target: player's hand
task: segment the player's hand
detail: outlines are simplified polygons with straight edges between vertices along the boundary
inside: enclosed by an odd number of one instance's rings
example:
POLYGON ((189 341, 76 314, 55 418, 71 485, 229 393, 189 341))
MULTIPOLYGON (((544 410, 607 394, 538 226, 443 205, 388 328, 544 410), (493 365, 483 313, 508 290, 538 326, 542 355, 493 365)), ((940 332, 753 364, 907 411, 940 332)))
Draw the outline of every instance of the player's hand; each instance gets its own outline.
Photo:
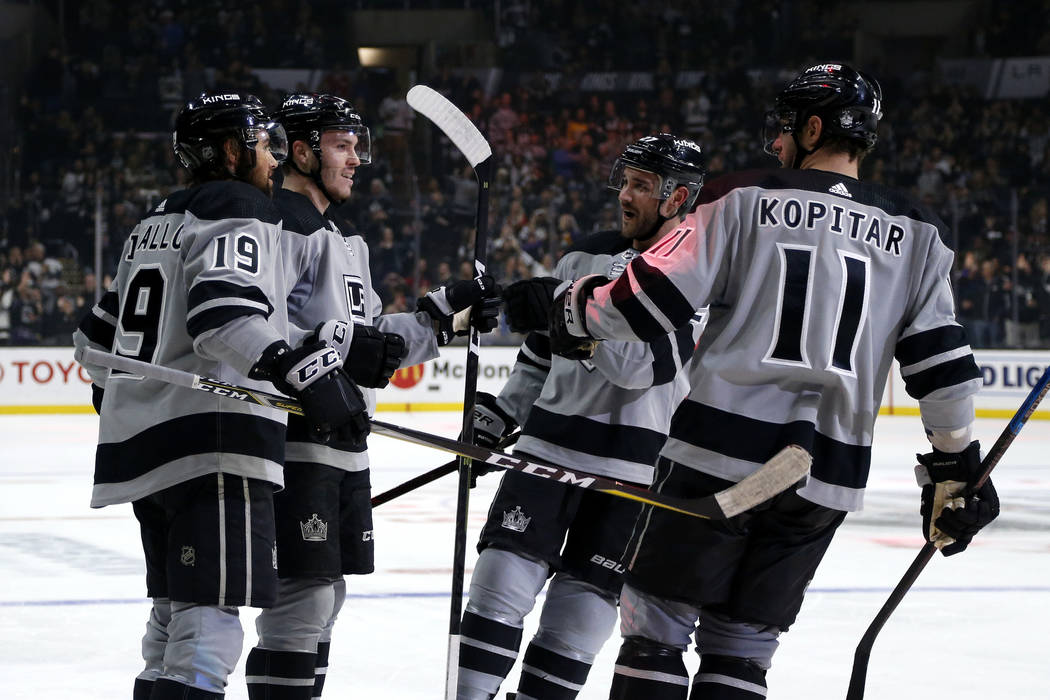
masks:
POLYGON ((382 388, 388 385, 390 378, 400 365, 406 351, 405 339, 399 334, 382 332, 373 326, 354 324, 348 357, 344 363, 344 370, 357 385, 372 388, 382 388))
POLYGON ((279 390, 299 399, 303 409, 303 413, 313 435, 322 442, 332 439, 358 444, 364 440, 369 431, 367 408, 360 390, 341 369, 343 362, 339 352, 320 341, 293 350, 282 340, 268 347, 250 375, 255 378, 269 379, 279 390))
POLYGON ((938 450, 922 455, 916 455, 919 465, 915 468, 917 480, 922 488, 920 512, 922 516, 924 537, 941 550, 945 557, 964 551, 977 533, 998 516, 1000 508, 997 494, 990 478, 980 488, 974 489, 973 484, 982 471, 981 467, 978 441, 974 441, 960 453, 945 453, 938 450))
POLYGON ((551 352, 572 360, 586 360, 593 356, 597 341, 588 335, 584 317, 586 302, 591 296, 594 288, 609 283, 608 278, 598 274, 584 276, 566 285, 556 293, 551 308, 549 320, 549 328, 551 352))
POLYGON ((556 291, 562 281, 554 277, 538 277, 516 282, 508 286, 504 292, 503 297, 508 325, 513 332, 524 333, 535 331, 546 331, 548 328, 550 313, 556 291))
POLYGON ((518 426, 517 421, 498 405, 496 397, 491 394, 478 391, 476 395, 473 417, 473 438, 476 445, 492 449, 498 449, 501 441, 511 434, 518 426))
POLYGON ((431 291, 417 301, 417 311, 422 311, 428 314, 434 323, 439 345, 446 345, 457 335, 466 335, 472 325, 481 332, 488 332, 496 327, 500 294, 500 288, 491 275, 483 275, 476 279, 454 282, 431 291))

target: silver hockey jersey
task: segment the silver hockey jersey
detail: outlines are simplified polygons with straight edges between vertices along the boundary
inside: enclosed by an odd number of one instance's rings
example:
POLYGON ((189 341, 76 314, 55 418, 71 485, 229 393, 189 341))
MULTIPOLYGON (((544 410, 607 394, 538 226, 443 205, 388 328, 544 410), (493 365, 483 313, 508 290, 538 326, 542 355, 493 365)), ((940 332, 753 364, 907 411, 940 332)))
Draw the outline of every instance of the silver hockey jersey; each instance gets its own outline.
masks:
POLYGON ((588 333, 597 338, 652 339, 687 323, 696 307, 710 303, 710 319, 691 366, 689 396, 676 413, 663 456, 696 469, 734 481, 743 478, 788 443, 800 444, 813 454, 812 476, 799 493, 817 504, 844 510, 860 509, 869 469, 874 424, 894 354, 899 361, 908 393, 918 400, 925 428, 945 432, 969 426, 974 416, 972 396, 980 389, 979 372, 962 328, 955 321, 949 275, 953 254, 942 242, 943 225, 931 211, 909 197, 882 186, 821 170, 746 171, 704 185, 696 211, 696 227, 664 240, 631 263, 617 281, 596 289, 584 315, 588 333))
MULTIPOLYGON (((291 190, 280 189, 275 198, 284 230, 282 246, 286 262, 287 285, 291 289, 287 302, 293 337, 302 337, 327 320, 337 319, 353 324, 373 325, 383 332, 396 333, 404 337, 407 349, 402 365, 409 366, 435 358, 439 354, 436 336, 429 316, 424 313, 404 313, 381 315, 382 303, 372 286, 369 268, 369 250, 359 235, 349 235, 349 225, 344 222, 341 230, 337 216, 330 210, 323 216, 307 197, 291 190)), ((320 443, 313 439, 304 420, 296 416, 289 416, 286 461, 320 464, 352 471, 365 470, 369 465, 366 446, 335 441, 320 443)), ((360 387, 367 400, 370 415, 375 411, 375 389, 360 387)), ((351 355, 344 362, 351 363, 355 360, 351 355)))
MULTIPOLYGON (((688 374, 681 369, 689 362, 704 326, 704 315, 698 312, 681 328, 646 342, 610 341, 598 344, 592 360, 576 361, 552 355, 547 334, 532 333, 525 339, 509 379, 497 399, 498 404, 524 426, 515 450, 557 463, 608 477, 649 485, 657 456, 666 439, 672 413, 688 392, 688 374)), ((615 279, 638 253, 616 232, 591 236, 576 250, 568 252, 555 267, 554 276, 567 281, 593 272, 615 279)))
MULTIPOLYGON (((157 205, 133 230, 126 241, 112 287, 82 321, 73 338, 76 347, 91 347, 261 390, 272 390, 271 384, 248 379, 247 374, 269 344, 287 338, 284 274, 279 247, 280 218, 270 199, 256 188, 242 182, 214 182, 174 193, 157 205)), ((283 483, 285 419, 282 412, 128 374, 86 365, 94 383, 104 387, 91 506, 128 502, 203 474, 220 472, 283 483)))

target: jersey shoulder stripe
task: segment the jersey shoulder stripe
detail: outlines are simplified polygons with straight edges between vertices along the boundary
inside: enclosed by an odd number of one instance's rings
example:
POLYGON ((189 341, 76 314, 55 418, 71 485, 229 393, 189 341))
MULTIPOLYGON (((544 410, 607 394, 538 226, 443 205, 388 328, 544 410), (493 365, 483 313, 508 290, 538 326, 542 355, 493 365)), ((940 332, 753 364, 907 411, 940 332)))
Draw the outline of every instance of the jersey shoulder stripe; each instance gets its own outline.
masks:
POLYGON ((282 188, 276 195, 274 201, 275 205, 282 217, 282 230, 307 236, 326 228, 326 220, 308 198, 300 193, 282 188))
POLYGON ((877 208, 891 216, 903 216, 918 222, 932 225, 940 232, 942 240, 946 240, 947 227, 935 212, 905 191, 892 188, 876 183, 857 180, 840 174, 819 170, 769 169, 743 171, 722 176, 703 184, 697 199, 697 206, 716 201, 741 188, 755 187, 772 190, 797 190, 818 193, 827 196, 829 200, 838 199, 845 203, 856 203, 877 208))
POLYGON ((187 330, 191 337, 195 338, 206 331, 218 328, 241 316, 260 315, 269 318, 275 309, 265 294, 260 288, 253 286, 244 286, 226 281, 206 280, 196 284, 190 289, 187 300, 187 330))
POLYGON ((119 443, 99 443, 96 451, 95 484, 114 484, 133 480, 178 459, 215 453, 238 454, 259 458, 281 464, 284 459, 285 426, 281 423, 259 416, 249 414, 208 412, 188 415, 161 422, 119 443), (157 449, 157 445, 165 445, 163 452, 157 449))
POLYGON ((229 180, 209 182, 186 190, 178 191, 159 203, 150 214, 156 216, 180 213, 190 213, 198 219, 208 221, 216 221, 226 219, 253 219, 268 224, 277 224, 280 220, 280 216, 271 199, 256 187, 240 181, 229 180))

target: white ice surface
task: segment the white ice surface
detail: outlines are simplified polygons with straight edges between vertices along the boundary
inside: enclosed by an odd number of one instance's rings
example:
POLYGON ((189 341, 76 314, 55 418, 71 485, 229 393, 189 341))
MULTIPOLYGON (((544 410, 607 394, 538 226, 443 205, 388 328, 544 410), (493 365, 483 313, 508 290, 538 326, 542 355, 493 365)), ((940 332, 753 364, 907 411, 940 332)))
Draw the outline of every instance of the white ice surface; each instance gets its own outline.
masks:
MULTIPOLYGON (((108 700, 131 697, 132 680, 140 668, 139 643, 148 612, 138 531, 129 506, 88 509, 96 426, 94 416, 0 416, 0 698, 108 700)), ((1025 427, 995 473, 1004 513, 965 554, 946 559, 937 554, 877 639, 868 672, 867 699, 1044 699, 1050 697, 1050 458, 1050 425, 1036 420, 1025 427)), ((349 598, 335 630, 326 698, 440 699, 444 692, 455 503, 455 477, 450 476, 375 510, 377 573, 349 579, 349 598)), ((784 636, 768 678, 771 699, 844 699, 856 643, 920 547, 913 454, 925 444, 916 418, 884 417, 879 419, 866 511, 848 517, 818 572, 796 625, 784 636)), ((372 438, 374 494, 448 460, 444 454, 382 438, 372 438)), ((454 437, 460 417, 448 413, 384 414, 384 420, 454 437)), ((476 558, 473 546, 498 479, 490 475, 471 493, 467 572, 476 558)), ((609 640, 579 698, 605 699, 619 643, 609 640)), ((1006 423, 1001 420, 981 420, 976 435, 989 447, 1006 423)), ((242 655, 240 667, 230 680, 227 698, 246 699, 242 655)), ((245 654, 255 641, 253 610, 244 610, 245 654)), ((515 690, 516 667, 502 691, 515 690)), ((526 640, 534 628, 538 610, 527 621, 526 640)))

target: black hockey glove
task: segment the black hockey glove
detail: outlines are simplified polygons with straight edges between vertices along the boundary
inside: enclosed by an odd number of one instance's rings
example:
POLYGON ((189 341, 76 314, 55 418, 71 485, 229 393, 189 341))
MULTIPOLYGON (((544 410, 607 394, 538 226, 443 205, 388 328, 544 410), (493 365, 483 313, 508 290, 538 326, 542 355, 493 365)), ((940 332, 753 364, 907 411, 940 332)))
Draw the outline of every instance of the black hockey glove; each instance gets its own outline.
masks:
POLYGON ((385 333, 372 326, 355 324, 350 345, 349 355, 344 365, 344 370, 357 385, 372 388, 382 388, 388 385, 390 378, 399 367, 406 351, 405 339, 400 335, 393 333, 385 333))
MULTIPOLYGON (((474 444, 491 449, 499 449, 503 440, 518 428, 517 422, 497 404, 496 397, 486 392, 476 392, 475 404, 473 416, 473 440, 474 444)), ((470 488, 476 487, 478 477, 499 470, 498 468, 474 459, 471 464, 470 488)))
POLYGON ((572 360, 586 360, 593 356, 597 341, 588 336, 584 318, 584 310, 594 288, 608 283, 609 279, 601 275, 592 273, 570 283, 555 296, 550 312, 549 325, 551 352, 572 360))
POLYGON ((549 323, 550 313, 557 287, 563 282, 555 277, 537 277, 516 282, 507 287, 503 295, 508 323, 512 332, 525 333, 536 331, 547 331, 549 323))
POLYGON ((433 321, 439 345, 443 346, 449 343, 457 335, 466 335, 471 325, 483 334, 494 329, 498 323, 498 314, 500 298, 500 289, 491 275, 484 275, 479 278, 465 281, 458 281, 431 291, 417 301, 417 311, 426 312, 433 321), (473 308, 469 313, 461 313, 473 308))
POLYGON ((104 395, 104 389, 93 383, 92 382, 91 387, 92 394, 91 399, 92 405, 97 414, 101 415, 101 408, 104 395))
POLYGON ((335 349, 344 360, 349 356, 352 334, 346 321, 332 319, 318 324, 312 332, 302 341, 301 346, 306 346, 318 343, 324 343, 327 347, 335 349))
POLYGON ((922 488, 920 512, 922 516, 924 537, 940 549, 945 557, 964 551, 978 531, 997 517, 1000 509, 998 496, 990 478, 976 491, 972 484, 982 472, 978 441, 974 441, 964 451, 957 453, 945 453, 938 450, 922 455, 916 455, 919 465, 915 468, 917 480, 922 488))
POLYGON ((369 431, 367 409, 363 396, 357 386, 340 370, 343 360, 336 350, 321 341, 292 350, 285 341, 277 341, 267 348, 249 376, 269 380, 281 391, 298 399, 302 405, 304 416, 314 436, 325 443, 331 438, 356 444, 363 442, 369 431))

